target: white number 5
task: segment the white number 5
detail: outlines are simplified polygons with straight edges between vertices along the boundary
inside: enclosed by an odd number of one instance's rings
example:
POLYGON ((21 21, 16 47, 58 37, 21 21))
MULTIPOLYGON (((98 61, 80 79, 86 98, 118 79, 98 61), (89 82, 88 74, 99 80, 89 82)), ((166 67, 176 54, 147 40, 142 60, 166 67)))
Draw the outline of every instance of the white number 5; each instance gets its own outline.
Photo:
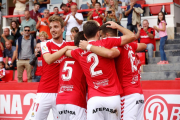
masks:
POLYGON ((64 67, 63 68, 63 72, 69 71, 68 72, 66 77, 65 74, 62 74, 62 77, 63 81, 69 81, 71 79, 73 70, 72 67, 68 67, 68 63, 69 64, 73 65, 75 61, 65 61, 64 67))
POLYGON ((96 70, 94 70, 97 65, 98 65, 99 61, 98 56, 94 53, 92 53, 87 56, 87 61, 88 63, 91 62, 92 57, 94 61, 94 62, 91 66, 89 70, 90 70, 91 76, 92 77, 99 76, 97 75, 102 75, 103 74, 102 70, 94 71, 96 70))

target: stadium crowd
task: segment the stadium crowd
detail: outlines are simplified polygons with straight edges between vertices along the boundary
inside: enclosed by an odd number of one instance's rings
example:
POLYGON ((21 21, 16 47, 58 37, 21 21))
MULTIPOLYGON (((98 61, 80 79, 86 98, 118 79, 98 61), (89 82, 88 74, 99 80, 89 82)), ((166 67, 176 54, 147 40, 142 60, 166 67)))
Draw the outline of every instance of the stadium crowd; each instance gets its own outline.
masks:
POLYGON ((55 119, 59 118, 63 120, 68 120, 66 113, 68 112, 71 116, 76 115, 76 120, 79 116, 82 120, 86 120, 86 88, 88 88, 87 119, 92 120, 97 119, 108 120, 112 120, 120 119, 129 120, 129 117, 134 116, 139 120, 142 120, 143 116, 143 109, 144 99, 139 81, 140 81, 140 67, 138 57, 137 58, 134 52, 148 50, 148 57, 153 57, 155 30, 159 32, 161 39, 160 43, 161 61, 157 64, 168 64, 166 56, 164 52, 164 45, 167 38, 165 15, 162 11, 158 15, 158 23, 159 27, 156 26, 150 27, 148 20, 144 20, 141 24, 141 15, 143 12, 141 5, 136 3, 137 0, 124 1, 125 0, 105 0, 102 6, 97 0, 91 0, 91 4, 87 3, 88 8, 93 10, 87 13, 78 13, 77 3, 73 2, 70 0, 66 4, 62 3, 60 7, 64 12, 63 15, 59 13, 59 8, 54 6, 54 14, 50 17, 50 12, 47 8, 47 4, 49 4, 51 0, 34 0, 34 9, 28 12, 24 7, 26 0, 13 0, 14 4, 15 4, 14 15, 20 14, 24 14, 21 20, 13 19, 9 28, 5 28, 1 36, 0 53, 0 60, 3 61, 3 57, 6 58, 5 63, 0 61, 0 71, 2 70, 0 78, 5 77, 5 70, 12 70, 17 69, 18 75, 18 82, 23 82, 23 71, 26 70, 27 74, 28 82, 40 82, 37 95, 36 107, 39 106, 39 111, 33 111, 32 119, 38 120, 47 118, 47 114, 50 108, 53 108, 54 118, 55 119), (125 109, 119 106, 121 102, 126 99, 129 99, 133 111, 129 115, 128 106, 130 105, 125 105, 125 109), (67 70, 72 71, 72 69, 68 68, 67 64, 75 65, 74 69, 80 73, 64 75, 63 72, 67 70), (73 81, 79 80, 82 90, 74 90, 77 86, 73 82, 74 86, 68 85, 66 82, 70 80, 73 81), (130 85, 121 80, 126 79, 127 76, 122 76, 125 74, 135 74, 130 82, 134 85, 130 85), (126 16, 128 21, 126 29, 121 26, 121 21, 123 14, 126 16), (139 104, 138 108, 132 105, 132 99, 128 98, 128 95, 135 95, 130 98, 135 98, 136 104, 139 104), (118 57, 121 52, 124 53, 117 58, 116 68, 118 73, 121 74, 116 75, 115 65, 112 58, 118 57), (127 66, 129 69, 119 63, 126 61, 130 57, 131 60, 127 66), (123 1, 124 2, 128 5, 126 10, 124 12, 120 7, 123 1), (87 21, 83 26, 84 14, 87 14, 87 21), (102 67, 104 71, 94 68, 97 66, 102 67), (99 40, 99 36, 102 40, 99 42, 95 42, 92 40, 99 40), (121 48, 112 48, 115 46, 124 46, 121 48), (83 62, 87 59, 87 66, 85 66, 83 62), (83 97, 74 98, 80 94, 84 96, 83 97), (106 7, 105 11, 101 10, 100 7, 106 7), (103 74, 108 76, 102 77, 96 77, 103 74), (54 100, 59 105, 54 107, 54 100), (117 82, 118 78, 121 82, 122 86, 117 82), (64 106, 65 104, 69 105, 68 102, 70 102, 71 106, 64 106), (89 74, 87 69, 91 69, 91 73, 89 74), (42 93, 56 93, 54 94, 40 94, 42 93), (61 36, 64 41, 59 41, 61 36), (44 108, 45 103, 49 108, 44 108), (127 49, 132 53, 126 53, 127 49), (107 101, 103 101, 105 95, 107 101), (124 116, 125 117, 120 116, 120 111, 124 116), (137 39, 138 43, 132 42, 137 39), (72 91, 71 96, 67 93, 72 91), (70 100, 73 95, 73 102, 70 100), (79 47, 82 49, 78 49, 74 45, 79 47), (77 60, 80 64, 75 64, 77 60), (60 61, 63 66, 59 66, 60 61), (124 85, 129 85, 129 89, 124 85), (58 109, 58 114, 57 116, 56 109, 58 109), (87 82, 87 87, 85 82, 85 78, 87 82), (42 104, 38 106, 37 103, 41 103, 42 104), (74 62, 71 57, 75 58, 74 62), (122 95, 120 100, 119 94, 122 95), (90 60, 94 59, 94 63, 90 60), (66 58, 70 61, 65 61, 66 58), (131 86, 136 85, 135 88, 131 86), (57 88, 59 89, 57 95, 57 88), (81 57, 85 55, 87 57, 81 57), (122 74, 125 71, 129 71, 122 74), (79 78, 76 78, 77 74, 79 78), (100 105, 101 101, 103 105, 100 105), (109 107, 106 102, 110 105, 109 107), (102 113, 101 115, 98 111, 102 113), (115 115, 111 113, 116 113, 115 115))

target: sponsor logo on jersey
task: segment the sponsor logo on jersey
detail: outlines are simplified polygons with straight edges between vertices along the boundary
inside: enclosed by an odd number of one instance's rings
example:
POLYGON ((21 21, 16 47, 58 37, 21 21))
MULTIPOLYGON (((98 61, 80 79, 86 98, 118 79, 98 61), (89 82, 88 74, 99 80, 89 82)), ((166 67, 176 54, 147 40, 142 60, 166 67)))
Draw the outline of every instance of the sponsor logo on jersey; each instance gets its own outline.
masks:
POLYGON ((179 120, 180 118, 180 95, 174 94, 156 94, 158 95, 153 95, 149 97, 146 101, 144 111, 144 116, 145 120, 179 120))
POLYGON ((58 111, 58 112, 61 116, 63 114, 67 114, 76 115, 75 111, 65 110, 61 111, 58 111))
POLYGON ((95 82, 93 82, 95 90, 96 89, 98 89, 98 87, 103 86, 105 86, 109 84, 108 82, 110 81, 107 79, 104 80, 102 80, 95 82))
POLYGON ((58 51, 58 49, 51 49, 51 51, 58 51))
POLYGON ((94 114, 100 111, 106 111, 112 113, 117 113, 117 110, 116 109, 112 109, 103 107, 99 108, 97 108, 93 109, 93 114, 94 114))

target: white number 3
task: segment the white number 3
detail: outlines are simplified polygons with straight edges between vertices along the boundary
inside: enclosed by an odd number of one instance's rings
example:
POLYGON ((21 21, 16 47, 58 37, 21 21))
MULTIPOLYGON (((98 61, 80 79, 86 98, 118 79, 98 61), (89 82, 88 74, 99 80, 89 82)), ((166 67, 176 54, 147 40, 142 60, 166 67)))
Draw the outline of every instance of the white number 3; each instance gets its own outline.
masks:
POLYGON ((92 77, 99 76, 97 75, 102 75, 103 74, 102 70, 94 71, 96 70, 94 70, 97 65, 99 64, 99 60, 97 55, 94 53, 92 53, 87 56, 87 61, 88 63, 91 62, 92 57, 94 61, 94 62, 91 66, 89 70, 90 70, 91 76, 92 77))

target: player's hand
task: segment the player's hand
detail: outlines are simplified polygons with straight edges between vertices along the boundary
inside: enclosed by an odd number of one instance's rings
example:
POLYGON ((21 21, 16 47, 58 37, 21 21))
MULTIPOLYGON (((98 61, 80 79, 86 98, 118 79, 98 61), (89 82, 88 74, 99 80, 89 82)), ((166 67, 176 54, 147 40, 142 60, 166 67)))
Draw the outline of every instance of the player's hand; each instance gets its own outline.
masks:
POLYGON ((109 21, 105 23, 107 24, 111 24, 110 25, 105 26, 113 29, 117 29, 118 26, 120 26, 116 23, 112 21, 109 21))
POLYGON ((85 50, 86 50, 87 45, 89 44, 88 41, 80 40, 79 47, 80 49, 85 50))

